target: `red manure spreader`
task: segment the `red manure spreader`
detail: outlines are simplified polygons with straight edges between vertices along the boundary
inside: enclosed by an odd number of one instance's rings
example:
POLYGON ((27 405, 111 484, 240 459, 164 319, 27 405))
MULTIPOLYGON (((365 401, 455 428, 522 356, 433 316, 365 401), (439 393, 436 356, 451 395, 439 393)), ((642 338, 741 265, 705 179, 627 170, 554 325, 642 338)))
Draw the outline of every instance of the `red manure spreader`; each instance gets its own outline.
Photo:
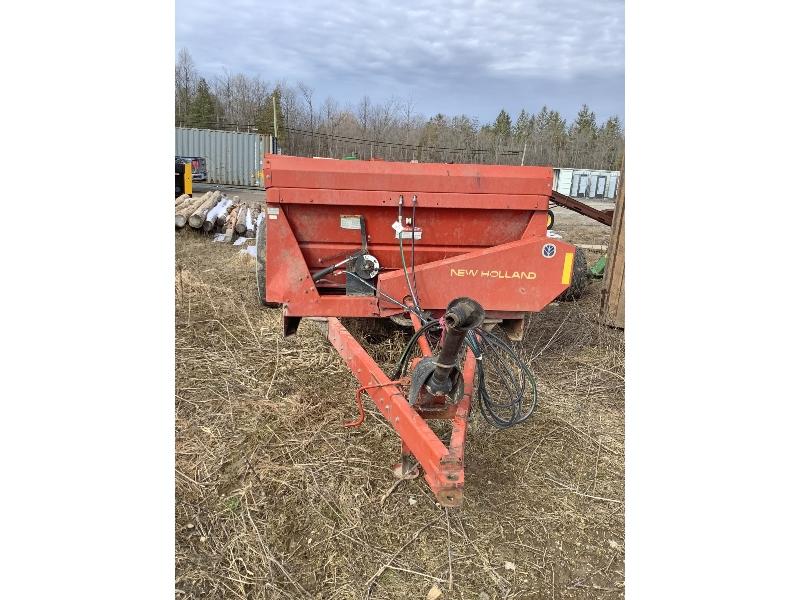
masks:
POLYGON ((397 477, 415 477, 420 469, 441 506, 459 506, 463 500, 465 435, 472 403, 495 427, 507 427, 523 422, 537 405, 534 375, 508 341, 521 339, 525 314, 541 310, 570 287, 576 247, 546 235, 553 174, 551 168, 458 164, 433 164, 317 159, 267 154, 265 158, 266 215, 258 234, 258 290, 263 304, 282 308, 284 335, 294 335, 302 317, 315 317, 327 331, 327 337, 361 384, 355 395, 360 416, 346 426, 359 426, 364 420, 362 397, 366 393, 401 438, 401 462, 394 468, 397 477), (393 373, 387 375, 339 321, 344 317, 387 318, 415 329, 393 373), (453 427, 446 445, 425 422, 431 419, 448 419, 453 427))

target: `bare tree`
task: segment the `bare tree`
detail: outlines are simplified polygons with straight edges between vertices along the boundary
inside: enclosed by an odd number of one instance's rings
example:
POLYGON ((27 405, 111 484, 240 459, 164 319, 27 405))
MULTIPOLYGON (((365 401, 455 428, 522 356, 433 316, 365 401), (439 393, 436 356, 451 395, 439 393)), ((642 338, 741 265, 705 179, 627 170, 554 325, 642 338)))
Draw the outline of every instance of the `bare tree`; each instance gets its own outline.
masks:
MULTIPOLYGON (((300 81, 297 86, 307 105, 308 105, 310 129, 312 136, 312 145, 313 143, 313 138, 315 133, 314 124, 313 96, 314 92, 313 88, 300 81)), ((317 146, 318 150, 319 146, 317 146)))
POLYGON ((287 130, 286 135, 288 153, 302 155, 303 152, 297 132, 300 128, 297 94, 293 87, 289 86, 285 82, 281 82, 276 86, 280 88, 281 108, 285 122, 285 126, 287 130))
MULTIPOLYGON (((366 140, 367 136, 367 129, 369 120, 370 108, 370 97, 365 95, 359 102, 357 108, 357 117, 361 126, 361 133, 362 139, 366 140)), ((366 154, 366 145, 364 148, 364 154, 366 154)))
POLYGON ((334 158, 334 137, 338 132, 339 126, 343 117, 337 102, 332 97, 327 97, 323 104, 321 117, 324 121, 327 136, 328 156, 334 158))
POLYGON ((190 102, 195 93, 198 79, 198 74, 193 60, 188 50, 184 47, 179 51, 175 66, 175 110, 176 124, 186 123, 190 102))
POLYGON ((414 113, 414 104, 413 95, 409 94, 407 98, 403 102, 401 109, 403 122, 402 123, 403 129, 405 136, 405 143, 409 144, 410 142, 412 126, 412 121, 414 113))

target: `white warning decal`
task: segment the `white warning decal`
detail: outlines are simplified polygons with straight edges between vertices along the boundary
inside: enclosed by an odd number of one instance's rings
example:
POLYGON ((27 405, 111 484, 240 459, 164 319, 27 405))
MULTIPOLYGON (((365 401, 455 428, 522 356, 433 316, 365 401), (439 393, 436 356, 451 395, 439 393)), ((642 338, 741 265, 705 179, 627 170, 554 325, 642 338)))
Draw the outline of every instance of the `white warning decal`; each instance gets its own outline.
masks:
POLYGON ((357 230, 361 230, 360 221, 361 217, 358 215, 340 215, 340 226, 342 229, 357 230))
POLYGON ((412 235, 414 240, 420 240, 422 236, 422 229, 419 227, 415 227, 412 232, 411 227, 403 227, 403 225, 397 221, 393 221, 392 227, 395 231, 395 238, 398 239, 412 239, 412 235))

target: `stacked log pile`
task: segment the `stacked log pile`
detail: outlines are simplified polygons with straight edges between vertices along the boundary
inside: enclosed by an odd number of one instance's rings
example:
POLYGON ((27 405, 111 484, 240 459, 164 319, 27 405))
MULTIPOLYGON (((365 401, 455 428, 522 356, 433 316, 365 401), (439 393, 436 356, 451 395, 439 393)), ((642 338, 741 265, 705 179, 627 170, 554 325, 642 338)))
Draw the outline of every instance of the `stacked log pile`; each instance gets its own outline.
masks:
POLYGON ((238 196, 229 197, 219 191, 213 191, 196 198, 183 195, 175 199, 175 227, 179 229, 187 226, 198 231, 211 234, 220 233, 224 234, 224 241, 232 242, 238 235, 254 239, 257 225, 263 218, 260 207, 251 207, 240 201, 238 196))

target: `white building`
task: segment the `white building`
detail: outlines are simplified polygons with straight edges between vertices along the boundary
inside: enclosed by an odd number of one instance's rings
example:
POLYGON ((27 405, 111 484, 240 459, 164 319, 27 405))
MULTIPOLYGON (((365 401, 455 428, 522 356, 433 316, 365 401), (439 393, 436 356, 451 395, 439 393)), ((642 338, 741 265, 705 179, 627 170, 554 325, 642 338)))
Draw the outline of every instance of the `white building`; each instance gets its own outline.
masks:
POLYGON ((616 197, 620 172, 615 171, 563 168, 554 168, 553 190, 565 195, 575 198, 601 199, 600 198, 612 199, 616 197))

